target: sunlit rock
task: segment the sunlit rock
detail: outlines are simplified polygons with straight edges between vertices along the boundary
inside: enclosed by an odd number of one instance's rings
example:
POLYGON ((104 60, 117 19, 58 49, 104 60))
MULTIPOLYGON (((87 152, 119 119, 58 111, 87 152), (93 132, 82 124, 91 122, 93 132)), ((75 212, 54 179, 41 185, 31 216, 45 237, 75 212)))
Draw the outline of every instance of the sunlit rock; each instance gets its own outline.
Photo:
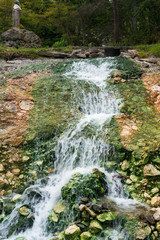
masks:
POLYGON ((107 213, 103 213, 97 216, 97 218, 100 222, 111 221, 115 220, 116 217, 115 216, 112 212, 105 212, 107 213))
POLYGON ((65 230, 65 239, 68 240, 76 240, 76 239, 80 234, 80 229, 77 225, 73 225, 69 227, 65 230))
POLYGON ((90 232, 83 232, 80 236, 80 240, 87 240, 91 239, 92 235, 90 232))
POLYGON ((103 230, 102 226, 101 225, 98 221, 94 220, 90 222, 89 228, 91 232, 91 233, 95 234, 103 230))

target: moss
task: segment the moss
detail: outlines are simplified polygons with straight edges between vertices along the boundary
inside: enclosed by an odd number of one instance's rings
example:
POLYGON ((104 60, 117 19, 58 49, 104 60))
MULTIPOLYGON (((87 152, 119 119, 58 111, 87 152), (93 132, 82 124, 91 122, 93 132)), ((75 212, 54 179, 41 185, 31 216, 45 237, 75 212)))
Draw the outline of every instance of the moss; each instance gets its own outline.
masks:
POLYGON ((116 68, 122 72, 122 78, 127 79, 131 79, 135 78, 133 79, 139 78, 142 74, 142 73, 139 67, 132 61, 126 58, 122 57, 117 57, 116 60, 115 58, 116 68))
POLYGON ((75 174, 65 186, 63 186, 62 191, 62 198, 67 201, 70 205, 71 206, 81 199, 83 197, 87 197, 91 199, 105 194, 105 190, 103 187, 106 185, 104 177, 104 176, 99 175, 98 177, 97 173, 93 173, 93 174, 84 175, 80 174, 75 174))

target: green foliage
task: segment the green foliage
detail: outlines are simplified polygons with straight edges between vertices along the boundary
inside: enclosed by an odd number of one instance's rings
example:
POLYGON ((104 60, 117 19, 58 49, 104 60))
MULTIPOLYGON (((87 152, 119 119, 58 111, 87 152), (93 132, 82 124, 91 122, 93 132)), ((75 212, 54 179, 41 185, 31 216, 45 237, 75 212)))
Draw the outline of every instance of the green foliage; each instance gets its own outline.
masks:
POLYGON ((140 53, 140 55, 141 57, 152 56, 160 57, 160 44, 158 43, 159 44, 147 45, 139 45, 136 47, 140 53))
POLYGON ((140 69, 138 65, 137 65, 132 61, 129 59, 121 57, 117 57, 116 60, 116 68, 121 71, 122 71, 122 76, 124 79, 139 78, 142 74, 140 69))
POLYGON ((104 187, 106 185, 104 177, 104 174, 98 171, 97 172, 93 172, 93 174, 83 175, 78 173, 74 175, 66 185, 62 187, 62 198, 67 201, 70 206, 72 206, 83 197, 87 197, 90 199, 95 198, 99 196, 104 195, 105 192, 104 187))

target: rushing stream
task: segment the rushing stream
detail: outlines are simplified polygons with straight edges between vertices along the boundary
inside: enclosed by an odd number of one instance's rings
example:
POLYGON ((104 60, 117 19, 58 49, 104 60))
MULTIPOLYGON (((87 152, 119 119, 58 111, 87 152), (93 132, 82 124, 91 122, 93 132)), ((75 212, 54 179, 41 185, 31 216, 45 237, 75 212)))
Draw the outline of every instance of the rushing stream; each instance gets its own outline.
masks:
MULTIPOLYGON (((62 75, 68 79, 72 79, 76 82, 82 81, 87 83, 90 89, 82 89, 77 98, 77 107, 82 113, 82 117, 61 135, 55 147, 55 153, 56 157, 55 166, 55 172, 50 177, 48 181, 44 184, 39 180, 34 185, 27 188, 23 194, 23 200, 17 204, 15 209, 13 211, 0 225, 0 231, 2 235, 2 239, 8 239, 13 240, 19 237, 25 237, 26 240, 48 240, 54 237, 50 233, 49 235, 46 228, 49 212, 53 207, 61 195, 61 189, 69 180, 74 173, 80 173, 85 174, 90 173, 93 168, 97 168, 104 172, 109 186, 109 197, 119 205, 123 209, 127 208, 127 206, 131 208, 134 204, 133 200, 129 199, 124 191, 120 179, 116 178, 113 180, 114 173, 108 173, 104 168, 103 163, 106 158, 111 146, 103 140, 107 133, 106 123, 110 121, 114 115, 119 113, 118 107, 121 101, 120 99, 116 99, 114 91, 109 89, 106 79, 110 76, 111 71, 115 68, 115 59, 110 58, 106 59, 88 60, 82 60, 73 62, 69 70, 62 75), (33 226, 25 231, 7 238, 8 230, 11 224, 15 223, 17 220, 18 209, 25 204, 29 204, 32 206, 35 218, 33 226), (36 199, 29 199, 28 195, 31 190, 37 191, 42 197, 40 201, 36 201, 36 199)), ((122 239, 127 240, 128 238, 119 224, 116 225, 110 238, 110 239, 115 240, 122 239), (119 233, 122 237, 119 238, 119 233)))

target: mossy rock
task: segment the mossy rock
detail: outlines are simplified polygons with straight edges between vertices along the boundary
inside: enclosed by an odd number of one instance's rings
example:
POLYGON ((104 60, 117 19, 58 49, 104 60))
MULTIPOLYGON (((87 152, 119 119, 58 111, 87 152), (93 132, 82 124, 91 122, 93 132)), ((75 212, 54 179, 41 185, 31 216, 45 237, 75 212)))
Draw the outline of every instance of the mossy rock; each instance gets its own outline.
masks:
POLYGON ((76 240, 77 238, 78 236, 79 238, 80 232, 81 232, 79 227, 77 225, 73 225, 69 227, 65 230, 65 239, 68 240, 76 240))
POLYGON ((113 214, 115 213, 109 212, 105 212, 107 213, 103 213, 97 216, 97 219, 101 222, 112 221, 116 219, 115 215, 113 214))
POLYGON ((80 240, 88 240, 92 238, 92 234, 89 232, 83 232, 80 236, 80 240))
POLYGON ((97 220, 94 220, 90 222, 89 228, 91 232, 91 233, 95 234, 101 232, 103 229, 101 225, 97 220))
POLYGON ((73 175, 69 182, 64 186, 63 186, 61 191, 62 193, 62 198, 67 201, 70 205, 72 205, 81 198, 83 197, 87 197, 90 199, 95 198, 98 196, 103 196, 106 191, 107 193, 107 183, 106 183, 104 178, 104 174, 97 170, 96 169, 93 173, 85 175, 79 174, 77 174, 73 175))
POLYGON ((59 203, 58 201, 54 207, 54 212, 58 214, 59 214, 65 211, 66 210, 66 206, 64 202, 63 201, 59 201, 59 203))
POLYGON ((22 207, 18 210, 18 211, 21 216, 25 216, 26 217, 30 214, 30 210, 25 206, 24 206, 22 207))

